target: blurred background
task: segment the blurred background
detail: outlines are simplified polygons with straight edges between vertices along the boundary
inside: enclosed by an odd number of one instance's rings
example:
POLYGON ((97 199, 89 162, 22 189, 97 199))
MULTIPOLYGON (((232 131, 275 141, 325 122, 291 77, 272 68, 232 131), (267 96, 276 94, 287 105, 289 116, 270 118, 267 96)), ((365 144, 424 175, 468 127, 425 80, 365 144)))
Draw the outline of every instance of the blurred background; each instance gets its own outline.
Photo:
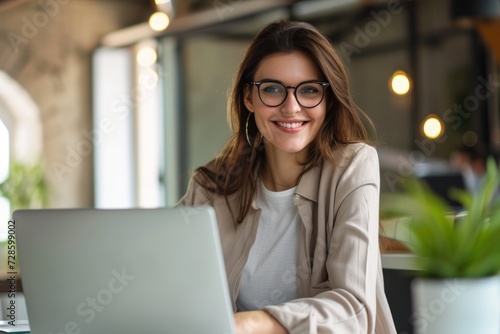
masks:
POLYGON ((493 0, 156 0, 0 0, 0 239, 5 240, 11 211, 21 208, 46 207, 62 208, 83 207, 116 208, 172 206, 180 198, 194 169, 212 159, 230 134, 226 116, 226 103, 233 76, 251 40, 262 27, 280 18, 306 21, 313 24, 330 39, 348 69, 354 100, 375 122, 378 132, 373 135, 380 158, 382 196, 400 190, 408 178, 415 176, 427 181, 443 198, 451 185, 474 191, 484 172, 484 162, 488 154, 497 157, 500 150, 500 1, 493 0))
POLYGON ((377 125, 376 142, 382 166, 381 182, 383 192, 398 190, 408 177, 448 168, 451 156, 459 147, 479 148, 494 155, 500 150, 498 61, 500 57, 500 5, 498 1, 448 0, 329 0, 307 1, 277 0, 156 0, 1 0, 0 5, 0 179, 2 194, 2 223, 8 220, 10 210, 25 207, 154 207, 174 204, 182 194, 193 169, 213 158, 230 134, 226 118, 226 102, 233 75, 250 41, 263 26, 279 18, 302 20, 314 24, 330 39, 349 70, 354 99, 377 125))

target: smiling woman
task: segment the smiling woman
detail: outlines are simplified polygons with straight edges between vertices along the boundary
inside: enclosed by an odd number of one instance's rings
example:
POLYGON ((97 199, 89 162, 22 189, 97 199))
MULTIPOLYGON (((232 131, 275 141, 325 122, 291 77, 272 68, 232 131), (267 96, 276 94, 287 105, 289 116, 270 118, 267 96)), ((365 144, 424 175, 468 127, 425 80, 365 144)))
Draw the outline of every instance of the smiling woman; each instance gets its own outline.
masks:
POLYGON ((228 108, 233 134, 217 158, 197 170, 180 205, 211 205, 216 212, 238 333, 314 333, 318 332, 353 333, 396 333, 384 290, 378 240, 379 170, 377 152, 368 144, 369 140, 362 118, 366 115, 351 100, 345 68, 328 40, 309 24, 283 20, 268 25, 255 38, 248 49, 236 75, 228 108))

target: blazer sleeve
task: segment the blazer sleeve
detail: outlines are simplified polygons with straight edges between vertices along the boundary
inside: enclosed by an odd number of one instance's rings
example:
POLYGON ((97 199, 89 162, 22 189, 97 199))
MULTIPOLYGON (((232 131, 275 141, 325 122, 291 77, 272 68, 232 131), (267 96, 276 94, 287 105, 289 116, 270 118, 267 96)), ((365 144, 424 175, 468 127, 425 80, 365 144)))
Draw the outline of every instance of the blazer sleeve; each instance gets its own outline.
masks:
POLYGON ((274 317, 291 333, 333 333, 338 334, 375 333, 375 329, 377 302, 376 289, 380 258, 378 242, 379 186, 380 180, 378 158, 374 148, 364 145, 354 156, 339 178, 336 186, 332 184, 331 189, 332 197, 324 210, 334 214, 320 213, 324 219, 335 219, 334 224, 329 241, 326 268, 330 289, 313 297, 297 299, 280 305, 263 308, 274 317))

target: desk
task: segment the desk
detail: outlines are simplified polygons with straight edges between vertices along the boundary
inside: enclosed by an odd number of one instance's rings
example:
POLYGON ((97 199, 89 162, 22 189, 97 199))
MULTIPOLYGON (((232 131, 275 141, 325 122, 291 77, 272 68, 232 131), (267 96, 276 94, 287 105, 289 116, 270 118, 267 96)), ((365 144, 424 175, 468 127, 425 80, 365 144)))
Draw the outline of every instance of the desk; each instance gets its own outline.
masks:
POLYGON ((382 262, 382 266, 384 269, 403 270, 407 270, 416 271, 419 269, 415 263, 415 256, 410 253, 381 253, 382 262))
MULTIPOLYGON (((6 280, 8 279, 4 277, 2 277, 0 281, 0 294, 3 293, 9 293, 11 286, 11 282, 6 280)), ((22 287, 22 283, 20 279, 16 279, 16 292, 21 292, 23 291, 22 287)))
POLYGON ((15 323, 15 327, 11 325, 8 321, 0 321, 0 333, 30 333, 29 325, 27 320, 21 320, 17 321, 17 319, 15 323))

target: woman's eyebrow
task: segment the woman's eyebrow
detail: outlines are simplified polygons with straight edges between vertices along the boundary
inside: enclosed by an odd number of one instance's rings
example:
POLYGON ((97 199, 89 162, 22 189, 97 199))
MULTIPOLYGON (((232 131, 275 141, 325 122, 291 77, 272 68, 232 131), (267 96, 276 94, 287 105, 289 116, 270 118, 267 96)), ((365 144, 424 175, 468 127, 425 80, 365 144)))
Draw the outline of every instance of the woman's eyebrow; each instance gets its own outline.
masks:
POLYGON ((282 81, 272 78, 262 78, 264 79, 256 80, 257 81, 271 81, 275 82, 282 83, 282 81))
MULTIPOLYGON (((277 79, 271 78, 261 78, 263 79, 255 80, 256 81, 269 81, 276 82, 282 84, 286 86, 289 86, 284 83, 284 82, 277 79)), ((298 85, 306 82, 317 81, 323 81, 322 79, 314 78, 313 79, 309 79, 303 80, 293 85, 290 85, 290 86, 298 86, 298 85)))

